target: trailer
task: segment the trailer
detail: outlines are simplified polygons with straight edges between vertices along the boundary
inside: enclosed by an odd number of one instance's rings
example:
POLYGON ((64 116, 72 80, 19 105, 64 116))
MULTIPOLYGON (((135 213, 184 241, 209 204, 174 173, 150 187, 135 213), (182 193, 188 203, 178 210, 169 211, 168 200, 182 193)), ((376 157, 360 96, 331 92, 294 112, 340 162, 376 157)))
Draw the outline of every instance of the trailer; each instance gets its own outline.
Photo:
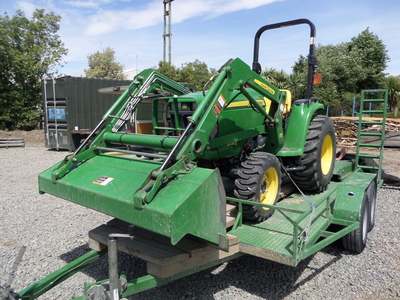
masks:
MULTIPOLYGON (((35 299, 108 253, 109 279, 94 283, 85 283, 83 287, 83 295, 74 300, 99 299, 120 299, 153 288, 218 265, 246 254, 252 255, 295 267, 299 262, 337 240, 342 239, 344 248, 356 253, 362 252, 366 244, 368 231, 372 230, 374 222, 374 208, 377 190, 381 183, 375 173, 363 172, 361 168, 356 168, 355 160, 340 160, 335 163, 334 179, 323 193, 315 195, 305 195, 298 192, 290 193, 294 187, 290 182, 285 182, 283 190, 290 195, 284 197, 272 208, 276 211, 269 219, 260 223, 252 223, 244 222, 242 216, 242 206, 247 201, 227 197, 226 218, 228 242, 224 251, 212 244, 193 237, 186 237, 174 246, 166 237, 116 219, 91 230, 89 234, 89 246, 92 250, 58 270, 21 291, 10 293, 6 299, 35 299), (147 261, 147 275, 136 279, 129 279, 118 272, 118 250, 147 261)), ((23 254, 23 250, 16 260, 15 270, 23 254)))
MULTIPOLYGON (((3 289, 3 299, 34 299, 104 255, 108 253, 109 279, 84 285, 83 295, 75 299, 120 299, 161 285, 247 254, 295 267, 301 261, 341 238, 344 249, 360 254, 366 246, 368 233, 374 227, 377 190, 381 185, 383 150, 388 90, 362 90, 356 156, 350 159, 344 151, 336 154, 335 132, 330 118, 317 114, 324 106, 311 96, 317 60, 313 56, 315 37, 315 26, 309 20, 301 19, 264 26, 256 33, 253 69, 239 59, 230 59, 220 68, 219 75, 209 80, 213 83, 208 91, 192 92, 184 86, 151 69, 142 71, 105 114, 99 123, 75 151, 59 163, 39 174, 39 192, 53 195, 112 216, 113 220, 89 231, 89 244, 91 251, 21 291, 13 292, 11 288, 12 276, 3 289), (292 101, 288 91, 278 89, 259 75, 261 67, 258 61, 259 38, 264 31, 300 24, 309 24, 311 38, 307 92, 307 98, 292 101), (148 275, 131 280, 118 272, 118 251, 123 251, 146 261, 148 275), (151 107, 151 134, 124 131, 125 127, 142 104, 151 107), (362 144, 359 137, 370 134, 362 131, 362 125, 368 122, 362 116, 367 113, 382 114, 381 132, 373 134, 381 140, 375 144, 362 144), (362 154, 362 147, 375 147, 381 150, 379 155, 362 154), (380 160, 376 166, 362 165, 362 157, 380 160), (376 103, 374 110, 364 110, 365 103, 376 103)), ((23 248, 16 261, 14 270, 22 257, 23 248)))

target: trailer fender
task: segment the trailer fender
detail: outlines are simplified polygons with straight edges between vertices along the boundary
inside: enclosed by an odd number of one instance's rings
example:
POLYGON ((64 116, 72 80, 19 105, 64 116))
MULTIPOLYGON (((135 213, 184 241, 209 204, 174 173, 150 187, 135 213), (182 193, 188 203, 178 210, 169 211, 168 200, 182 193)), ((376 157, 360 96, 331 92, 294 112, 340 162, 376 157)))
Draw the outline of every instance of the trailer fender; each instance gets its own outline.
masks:
POLYGON ((347 178, 346 183, 339 186, 334 203, 333 208, 333 218, 342 220, 353 221, 359 221, 361 208, 365 193, 372 180, 376 177, 376 174, 368 173, 357 173, 352 174, 351 178, 347 178))
POLYGON ((275 155, 285 157, 300 156, 304 153, 304 149, 309 126, 313 116, 319 110, 323 109, 323 105, 317 101, 315 101, 308 99, 301 99, 293 102, 291 114, 289 119, 287 128, 285 134, 285 140, 282 149, 275 155))

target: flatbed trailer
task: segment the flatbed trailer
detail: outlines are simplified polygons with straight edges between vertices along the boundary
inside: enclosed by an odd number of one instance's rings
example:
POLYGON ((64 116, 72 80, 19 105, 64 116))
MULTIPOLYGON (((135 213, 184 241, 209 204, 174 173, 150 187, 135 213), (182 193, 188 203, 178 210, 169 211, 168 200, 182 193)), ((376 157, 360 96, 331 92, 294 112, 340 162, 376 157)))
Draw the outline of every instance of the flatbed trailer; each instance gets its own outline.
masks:
POLYGON ((380 142, 372 144, 357 143, 356 156, 352 159, 340 154, 346 160, 336 160, 335 132, 332 121, 326 116, 317 115, 324 106, 311 96, 316 63, 314 58, 315 26, 309 20, 301 19, 264 26, 258 30, 255 37, 253 69, 238 58, 228 60, 221 68, 208 91, 192 93, 184 86, 151 69, 142 71, 106 113, 96 127, 71 155, 66 156, 63 161, 39 174, 39 192, 53 195, 112 216, 114 220, 89 232, 91 251, 16 294, 10 288, 13 275, 23 253, 18 255, 9 280, 1 290, 1 299, 34 299, 108 253, 109 279, 85 285, 83 295, 75 299, 114 300, 153 288, 247 254, 295 267, 299 262, 337 240, 342 239, 344 249, 360 254, 365 248, 368 233, 374 226, 377 189, 382 185, 381 177, 388 90, 370 90, 362 92, 358 136, 369 135, 362 132, 364 101, 374 103, 377 107, 368 113, 384 114, 381 124, 380 142), (261 66, 258 62, 259 38, 263 31, 307 23, 310 27, 310 51, 306 99, 291 100, 290 92, 278 89, 260 76, 261 66), (131 280, 118 273, 118 249, 147 261, 148 275, 131 280), (141 103, 152 103, 152 134, 127 133, 123 130, 141 103), (365 155, 359 150, 366 146, 381 148, 380 155, 365 155), (364 157, 379 160, 378 166, 366 166, 359 163, 364 157))
POLYGON ((383 183, 377 181, 377 174, 364 172, 360 168, 355 170, 355 161, 336 161, 333 180, 324 192, 314 195, 307 195, 298 192, 290 193, 295 187, 289 182, 283 190, 289 191, 289 195, 285 196, 275 205, 258 204, 262 206, 267 206, 276 210, 271 217, 260 223, 244 222, 241 215, 242 205, 248 201, 227 197, 226 223, 229 243, 226 250, 220 250, 217 246, 194 237, 187 236, 174 246, 168 238, 145 229, 130 225, 122 221, 115 219, 94 229, 89 232, 89 246, 92 250, 53 273, 15 294, 13 298, 3 299, 35 299, 79 271, 108 253, 109 271, 109 279, 94 283, 85 283, 83 295, 74 299, 120 299, 153 288, 218 265, 246 254, 259 257, 295 267, 299 262, 337 240, 342 239, 345 248, 354 252, 361 252, 364 248, 371 223, 371 203, 375 201, 377 188, 383 183), (130 280, 119 274, 117 268, 117 254, 119 250, 146 261, 148 275, 130 280))

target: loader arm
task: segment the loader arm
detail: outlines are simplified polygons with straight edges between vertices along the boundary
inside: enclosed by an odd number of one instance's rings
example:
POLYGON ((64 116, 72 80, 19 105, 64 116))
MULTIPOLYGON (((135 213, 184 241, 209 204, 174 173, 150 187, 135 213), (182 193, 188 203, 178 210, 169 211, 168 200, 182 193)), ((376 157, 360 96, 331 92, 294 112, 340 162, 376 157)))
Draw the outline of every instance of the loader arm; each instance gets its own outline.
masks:
MULTIPOLYGON (((169 237, 174 245, 188 233, 218 245, 221 249, 226 249, 226 197, 221 175, 218 168, 197 167, 197 158, 212 158, 232 140, 238 144, 262 134, 269 134, 271 152, 277 153, 283 145, 282 115, 284 107, 284 98, 281 92, 254 72, 241 59, 233 59, 225 64, 209 90, 202 95, 197 94, 198 107, 188 119, 188 124, 183 128, 175 126, 176 135, 159 130, 153 120, 154 134, 142 134, 126 132, 124 128, 140 103, 153 103, 152 108, 157 107, 156 101, 163 101, 176 108, 177 101, 191 97, 185 87, 152 70, 146 70, 139 74, 130 86, 104 116, 96 128, 74 153, 66 157, 62 162, 39 175, 39 191, 57 196, 99 211, 125 221, 169 237), (238 132, 223 132, 216 136, 212 134, 222 114, 240 111, 239 118, 255 118, 256 122, 250 126, 242 126, 238 132), (242 102, 248 102, 247 108, 232 106, 239 97, 242 102), (110 155, 114 150, 134 156, 125 157, 110 155), (152 148, 155 152, 148 153, 140 148, 152 148), (265 104, 267 98, 271 103, 267 111, 265 104), (200 218, 193 218, 192 213, 200 214, 200 218), (155 160, 144 160, 139 157, 144 156, 155 160), (252 117, 245 114, 251 113, 252 117)), ((236 151, 236 155, 242 151, 242 144, 230 147, 236 151)))
MULTIPOLYGON (((238 59, 228 61, 222 69, 219 75, 201 103, 190 119, 193 128, 183 146, 179 148, 176 154, 176 158, 179 159, 186 156, 190 161, 201 155, 208 149, 212 149, 214 145, 218 143, 218 139, 210 139, 210 135, 217 122, 219 116, 224 110, 228 108, 233 95, 239 93, 243 94, 255 111, 264 116, 264 122, 260 124, 259 133, 270 133, 269 138, 277 140, 276 149, 277 153, 283 144, 282 116, 284 103, 280 90, 273 86, 251 70, 247 64, 238 59), (259 99, 255 99, 248 90, 253 90, 267 99, 271 100, 271 105, 268 111, 259 103, 259 99)), ((248 132, 248 137, 254 137, 254 132, 255 128, 251 128, 248 132)), ((235 135, 243 134, 242 140, 246 138, 246 133, 238 132, 235 135)))
POLYGON ((280 90, 270 84, 261 77, 252 71, 247 64, 238 59, 228 61, 222 69, 219 75, 192 116, 189 119, 189 124, 170 152, 160 169, 154 170, 135 194, 135 205, 138 207, 146 203, 150 203, 162 184, 181 173, 190 170, 196 166, 192 162, 198 157, 204 155, 204 152, 211 148, 215 141, 210 140, 210 135, 217 122, 219 116, 229 103, 227 102, 232 98, 232 94, 238 91, 244 95, 258 113, 264 115, 264 122, 257 128, 252 128, 240 133, 242 140, 255 136, 255 133, 260 134, 268 133, 268 137, 274 146, 273 152, 277 153, 283 144, 284 138, 282 124, 282 116, 284 105, 280 90), (248 89, 252 89, 261 95, 271 100, 271 104, 270 108, 267 112, 249 92, 248 89))

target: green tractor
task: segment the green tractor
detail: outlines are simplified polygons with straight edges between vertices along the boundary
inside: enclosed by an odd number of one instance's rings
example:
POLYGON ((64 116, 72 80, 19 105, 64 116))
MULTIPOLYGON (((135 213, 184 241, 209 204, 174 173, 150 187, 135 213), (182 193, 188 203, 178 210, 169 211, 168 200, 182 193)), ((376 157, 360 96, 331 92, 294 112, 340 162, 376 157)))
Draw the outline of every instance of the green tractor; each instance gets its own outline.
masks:
POLYGON ((309 20, 301 19, 265 26, 259 29, 255 37, 254 57, 252 69, 240 59, 231 59, 221 67, 218 75, 210 79, 203 91, 193 92, 183 84, 174 81, 151 69, 141 72, 108 111, 98 125, 74 152, 57 165, 39 175, 39 189, 41 193, 49 193, 104 213, 124 221, 168 237, 174 245, 187 235, 192 235, 218 245, 222 250, 227 247, 227 227, 225 215, 228 196, 268 205, 243 205, 243 217, 250 222, 262 222, 273 214, 273 206, 281 197, 281 181, 290 175, 299 189, 307 193, 319 193, 326 189, 331 180, 335 158, 335 133, 333 123, 328 117, 317 114, 324 109, 317 99, 311 97, 314 76, 317 64, 314 54, 315 27, 309 20), (278 89, 260 76, 261 67, 258 61, 259 39, 265 30, 307 23, 310 27, 310 39, 308 79, 306 98, 292 101, 290 91, 278 89), (135 120, 138 114, 147 115, 150 122, 134 122, 134 131, 130 130, 131 120, 135 120))

